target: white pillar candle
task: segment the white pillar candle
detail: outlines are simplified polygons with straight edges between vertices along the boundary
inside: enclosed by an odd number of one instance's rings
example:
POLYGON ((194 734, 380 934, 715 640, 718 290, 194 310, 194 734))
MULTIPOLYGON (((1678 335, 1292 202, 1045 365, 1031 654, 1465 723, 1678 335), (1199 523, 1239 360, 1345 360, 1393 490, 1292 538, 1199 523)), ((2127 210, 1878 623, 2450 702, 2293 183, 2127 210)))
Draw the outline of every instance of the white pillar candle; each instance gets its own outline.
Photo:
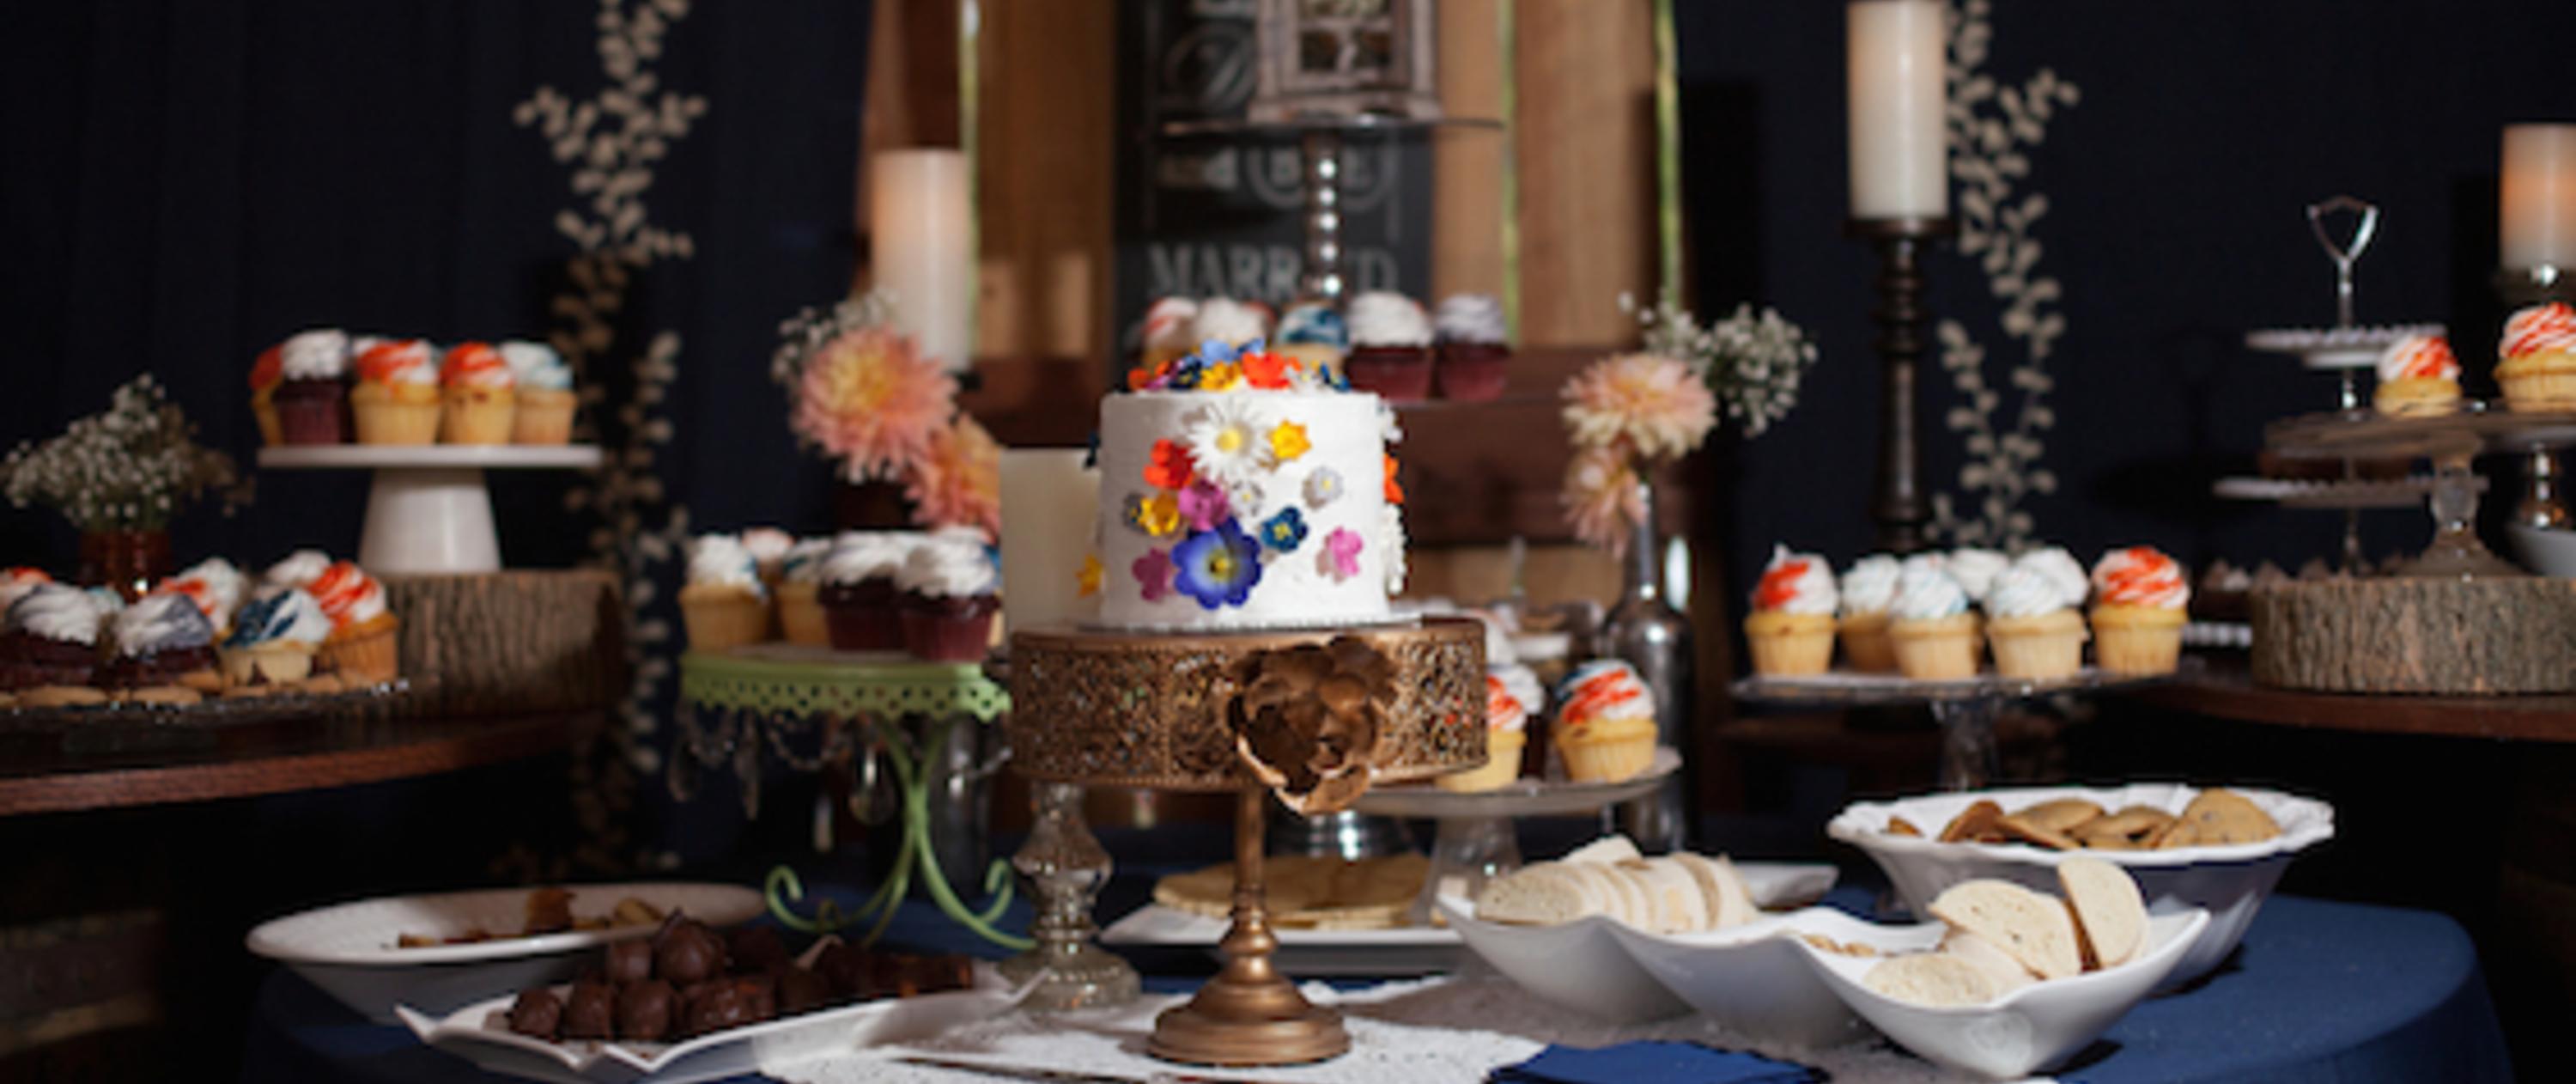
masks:
POLYGON ((1944 5, 1937 0, 1857 0, 1847 6, 1850 188, 1852 216, 1861 219, 1940 218, 1948 213, 1944 5))
POLYGON ((2503 129, 2500 193, 2500 263, 2504 268, 2521 269, 2549 266, 2576 271, 2576 124, 2517 124, 2503 129))
POLYGON ((917 348, 953 372, 968 369, 973 357, 971 292, 975 287, 968 200, 968 160, 962 151, 950 149, 906 149, 879 152, 869 164, 868 195, 872 266, 875 286, 893 294, 895 327, 913 338, 917 348))
POLYGON ((1002 508, 1001 552, 1004 582, 1003 601, 1006 625, 1021 630, 1089 621, 1097 614, 1098 598, 1081 596, 1078 578, 1085 558, 1092 552, 1099 487, 1099 470, 1083 466, 1090 453, 1083 449, 1015 448, 1001 452, 1000 477, 1002 508))

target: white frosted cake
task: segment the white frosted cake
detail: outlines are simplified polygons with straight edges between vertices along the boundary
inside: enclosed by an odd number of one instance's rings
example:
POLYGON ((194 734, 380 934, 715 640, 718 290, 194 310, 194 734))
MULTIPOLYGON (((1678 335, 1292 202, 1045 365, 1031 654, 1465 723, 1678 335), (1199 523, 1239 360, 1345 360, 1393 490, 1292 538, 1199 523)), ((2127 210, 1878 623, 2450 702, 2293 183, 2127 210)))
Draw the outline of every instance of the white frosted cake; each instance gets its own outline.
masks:
POLYGON ((1374 394, 1342 390, 1255 345, 1243 358, 1204 362, 1196 355, 1130 381, 1141 390, 1106 396, 1100 411, 1100 502, 1096 574, 1104 626, 1162 631, 1325 627, 1386 621, 1389 596, 1402 587, 1404 537, 1388 442, 1398 438, 1392 414, 1374 394), (1175 390, 1196 385, 1203 370, 1226 390, 1175 390))

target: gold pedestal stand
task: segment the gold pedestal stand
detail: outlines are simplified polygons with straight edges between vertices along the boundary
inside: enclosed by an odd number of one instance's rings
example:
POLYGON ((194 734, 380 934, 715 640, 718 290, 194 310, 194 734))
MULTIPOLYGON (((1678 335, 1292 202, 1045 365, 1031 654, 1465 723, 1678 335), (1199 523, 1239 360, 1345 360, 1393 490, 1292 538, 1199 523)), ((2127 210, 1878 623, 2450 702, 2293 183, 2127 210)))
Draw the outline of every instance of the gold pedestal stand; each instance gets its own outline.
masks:
POLYGON ((1241 762, 1221 709, 1235 695, 1233 663, 1253 653, 1318 644, 1346 635, 1365 641, 1393 663, 1392 701, 1379 705, 1386 725, 1374 779, 1383 782, 1418 780, 1479 766, 1485 759, 1483 627, 1473 619, 1429 618, 1418 624, 1338 631, 1165 635, 1077 631, 1023 631, 1012 638, 1013 712, 1008 722, 1015 769, 1034 779, 1091 785, 1237 793, 1232 927, 1219 943, 1226 962, 1189 1002, 1160 1014, 1147 1051, 1166 1061, 1224 1067, 1281 1066, 1328 1060, 1350 1049, 1339 1012, 1310 1004, 1272 964, 1277 941, 1269 929, 1264 881, 1263 826, 1267 793, 1241 762))

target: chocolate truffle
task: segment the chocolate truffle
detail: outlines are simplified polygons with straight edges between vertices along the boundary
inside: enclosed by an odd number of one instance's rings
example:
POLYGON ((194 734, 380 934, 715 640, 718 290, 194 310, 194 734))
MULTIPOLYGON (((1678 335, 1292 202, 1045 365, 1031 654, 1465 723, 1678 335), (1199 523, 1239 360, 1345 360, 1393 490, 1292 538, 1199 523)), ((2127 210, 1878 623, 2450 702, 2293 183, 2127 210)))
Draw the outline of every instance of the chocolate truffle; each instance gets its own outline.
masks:
POLYGON ((562 1013, 562 1036, 567 1039, 609 1039, 612 1035, 614 989, 605 983, 581 982, 573 986, 562 1013))
POLYGON ((794 1015, 825 1006, 831 1002, 833 997, 831 985, 823 976, 811 970, 791 967, 777 973, 777 1002, 781 1015, 794 1015))
POLYGON ((727 965, 723 942, 705 924, 685 920, 668 925, 653 938, 653 952, 656 975, 675 984, 688 984, 722 973, 727 965))
POLYGON ((677 999, 672 987, 662 980, 646 978, 624 984, 619 990, 616 1001, 616 1033, 621 1039, 645 1041, 661 1040, 671 1033, 677 999))
POLYGON ((763 926, 749 926, 734 930, 728 939, 731 966, 738 972, 766 972, 789 962, 790 956, 774 928, 763 926))
POLYGON ((654 959, 653 944, 641 938, 609 944, 606 951, 606 978, 613 982, 628 983, 651 978, 654 959))
POLYGON ((509 1028, 512 1032, 550 1041, 555 1040, 560 1030, 563 1012, 562 1002, 549 990, 542 988, 533 988, 520 992, 509 1013, 509 1028))

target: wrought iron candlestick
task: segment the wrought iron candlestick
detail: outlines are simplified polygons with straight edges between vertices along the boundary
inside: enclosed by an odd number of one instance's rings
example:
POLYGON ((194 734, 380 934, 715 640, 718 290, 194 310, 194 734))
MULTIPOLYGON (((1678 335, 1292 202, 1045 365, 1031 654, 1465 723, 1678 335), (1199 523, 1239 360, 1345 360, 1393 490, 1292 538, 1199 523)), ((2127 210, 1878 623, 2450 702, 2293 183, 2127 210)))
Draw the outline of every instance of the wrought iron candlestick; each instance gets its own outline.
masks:
POLYGON ((1929 314, 1921 301, 1925 283, 1919 257, 1930 242, 1956 234, 1955 222, 1946 218, 1851 219, 1847 234, 1871 242, 1878 250, 1883 264, 1875 282, 1880 302, 1871 315, 1881 330, 1875 344, 1883 359, 1882 447, 1871 512, 1878 525, 1878 548, 1903 555, 1926 547, 1930 510, 1923 483, 1917 425, 1918 366, 1927 344, 1922 328, 1929 314))

